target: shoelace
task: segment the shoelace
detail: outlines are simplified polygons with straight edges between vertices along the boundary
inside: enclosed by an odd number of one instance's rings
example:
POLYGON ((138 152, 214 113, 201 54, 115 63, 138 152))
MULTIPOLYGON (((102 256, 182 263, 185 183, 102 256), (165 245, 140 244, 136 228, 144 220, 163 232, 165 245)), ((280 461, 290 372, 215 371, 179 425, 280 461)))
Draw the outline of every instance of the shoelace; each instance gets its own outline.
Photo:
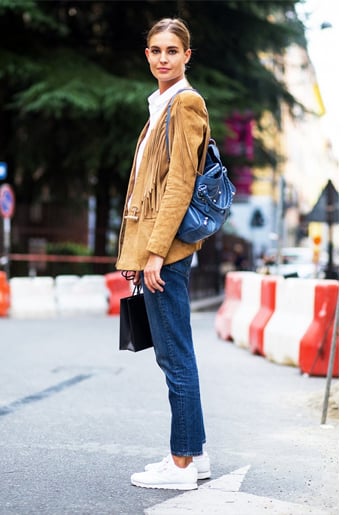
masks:
POLYGON ((158 471, 159 469, 160 471, 168 469, 168 467, 170 463, 170 456, 168 456, 164 458, 163 459, 158 467, 158 471))

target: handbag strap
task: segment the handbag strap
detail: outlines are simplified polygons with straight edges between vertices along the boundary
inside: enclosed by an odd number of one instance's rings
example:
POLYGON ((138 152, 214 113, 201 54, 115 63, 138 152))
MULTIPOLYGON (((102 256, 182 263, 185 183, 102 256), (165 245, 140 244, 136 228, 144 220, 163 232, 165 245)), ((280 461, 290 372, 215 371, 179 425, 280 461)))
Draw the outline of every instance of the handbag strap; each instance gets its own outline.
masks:
POLYGON ((139 285, 134 285, 134 290, 133 288, 132 296, 139 295, 141 292, 141 288, 142 288, 141 284, 137 284, 139 285))
MULTIPOLYGON (((135 271, 132 271, 125 270, 121 271, 121 274, 127 281, 134 280, 135 276, 135 271)), ((141 283, 137 285, 134 285, 134 288, 132 294, 133 296, 141 293, 142 285, 141 283)))
MULTIPOLYGON (((171 108, 173 101, 177 95, 184 91, 193 91, 200 95, 201 96, 199 92, 196 89, 192 88, 182 88, 173 95, 170 100, 167 107, 166 126, 165 137, 166 143, 166 147, 168 162, 170 162, 169 138, 169 127, 171 115, 171 108)), ((203 156, 204 154, 205 156, 207 151, 208 145, 210 140, 206 138, 204 152, 203 156)), ((198 170, 201 174, 203 170, 203 164, 201 161, 198 170)))

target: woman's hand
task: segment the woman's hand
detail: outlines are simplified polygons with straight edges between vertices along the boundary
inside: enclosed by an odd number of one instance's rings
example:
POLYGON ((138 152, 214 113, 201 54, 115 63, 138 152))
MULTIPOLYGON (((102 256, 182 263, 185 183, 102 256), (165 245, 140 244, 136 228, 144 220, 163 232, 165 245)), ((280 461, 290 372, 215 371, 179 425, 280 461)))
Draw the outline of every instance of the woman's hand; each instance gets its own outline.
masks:
POLYGON ((140 273, 139 271, 135 271, 135 273, 133 281, 134 286, 137 286, 141 284, 141 280, 140 273))
POLYGON ((146 265, 144 269, 144 281, 147 288, 153 293, 158 289, 160 292, 164 291, 163 286, 165 285, 165 281, 162 280, 160 276, 160 272, 163 264, 164 258, 158 255, 150 254, 146 265))

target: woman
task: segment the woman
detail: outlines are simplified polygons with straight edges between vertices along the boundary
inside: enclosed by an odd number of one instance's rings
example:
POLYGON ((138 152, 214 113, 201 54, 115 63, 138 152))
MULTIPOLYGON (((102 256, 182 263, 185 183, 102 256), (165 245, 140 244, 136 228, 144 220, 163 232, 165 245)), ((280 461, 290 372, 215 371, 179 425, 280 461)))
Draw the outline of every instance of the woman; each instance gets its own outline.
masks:
POLYGON ((129 183, 119 240, 118 269, 135 272, 134 284, 142 283, 157 363, 166 375, 172 418, 170 444, 171 454, 160 462, 147 465, 144 472, 136 473, 131 476, 132 484, 139 487, 189 490, 197 488, 197 480, 210 477, 209 457, 203 450, 205 435, 197 367, 193 345, 190 321, 189 284, 189 273, 194 252, 200 249, 202 242, 188 244, 178 240, 175 236, 191 199, 198 167, 205 158, 210 132, 207 110, 203 98, 192 89, 185 77, 185 65, 189 62, 191 55, 189 31, 183 21, 178 19, 162 19, 153 26, 148 34, 145 53, 152 73, 158 82, 158 89, 148 98, 150 117, 139 137, 129 183), (173 96, 169 132, 170 161, 166 145, 166 108, 173 96))

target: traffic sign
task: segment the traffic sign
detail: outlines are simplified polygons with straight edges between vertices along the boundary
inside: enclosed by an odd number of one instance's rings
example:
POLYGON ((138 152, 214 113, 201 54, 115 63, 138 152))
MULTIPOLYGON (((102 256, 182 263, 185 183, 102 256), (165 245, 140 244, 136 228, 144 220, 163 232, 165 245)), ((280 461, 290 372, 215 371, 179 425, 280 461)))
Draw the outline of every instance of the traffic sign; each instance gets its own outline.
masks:
POLYGON ((0 180, 2 180, 6 179, 7 175, 7 163, 5 162, 0 162, 0 180))
POLYGON ((0 185, 0 214, 4 218, 10 218, 13 216, 15 207, 15 196, 13 190, 11 186, 7 184, 0 185))

